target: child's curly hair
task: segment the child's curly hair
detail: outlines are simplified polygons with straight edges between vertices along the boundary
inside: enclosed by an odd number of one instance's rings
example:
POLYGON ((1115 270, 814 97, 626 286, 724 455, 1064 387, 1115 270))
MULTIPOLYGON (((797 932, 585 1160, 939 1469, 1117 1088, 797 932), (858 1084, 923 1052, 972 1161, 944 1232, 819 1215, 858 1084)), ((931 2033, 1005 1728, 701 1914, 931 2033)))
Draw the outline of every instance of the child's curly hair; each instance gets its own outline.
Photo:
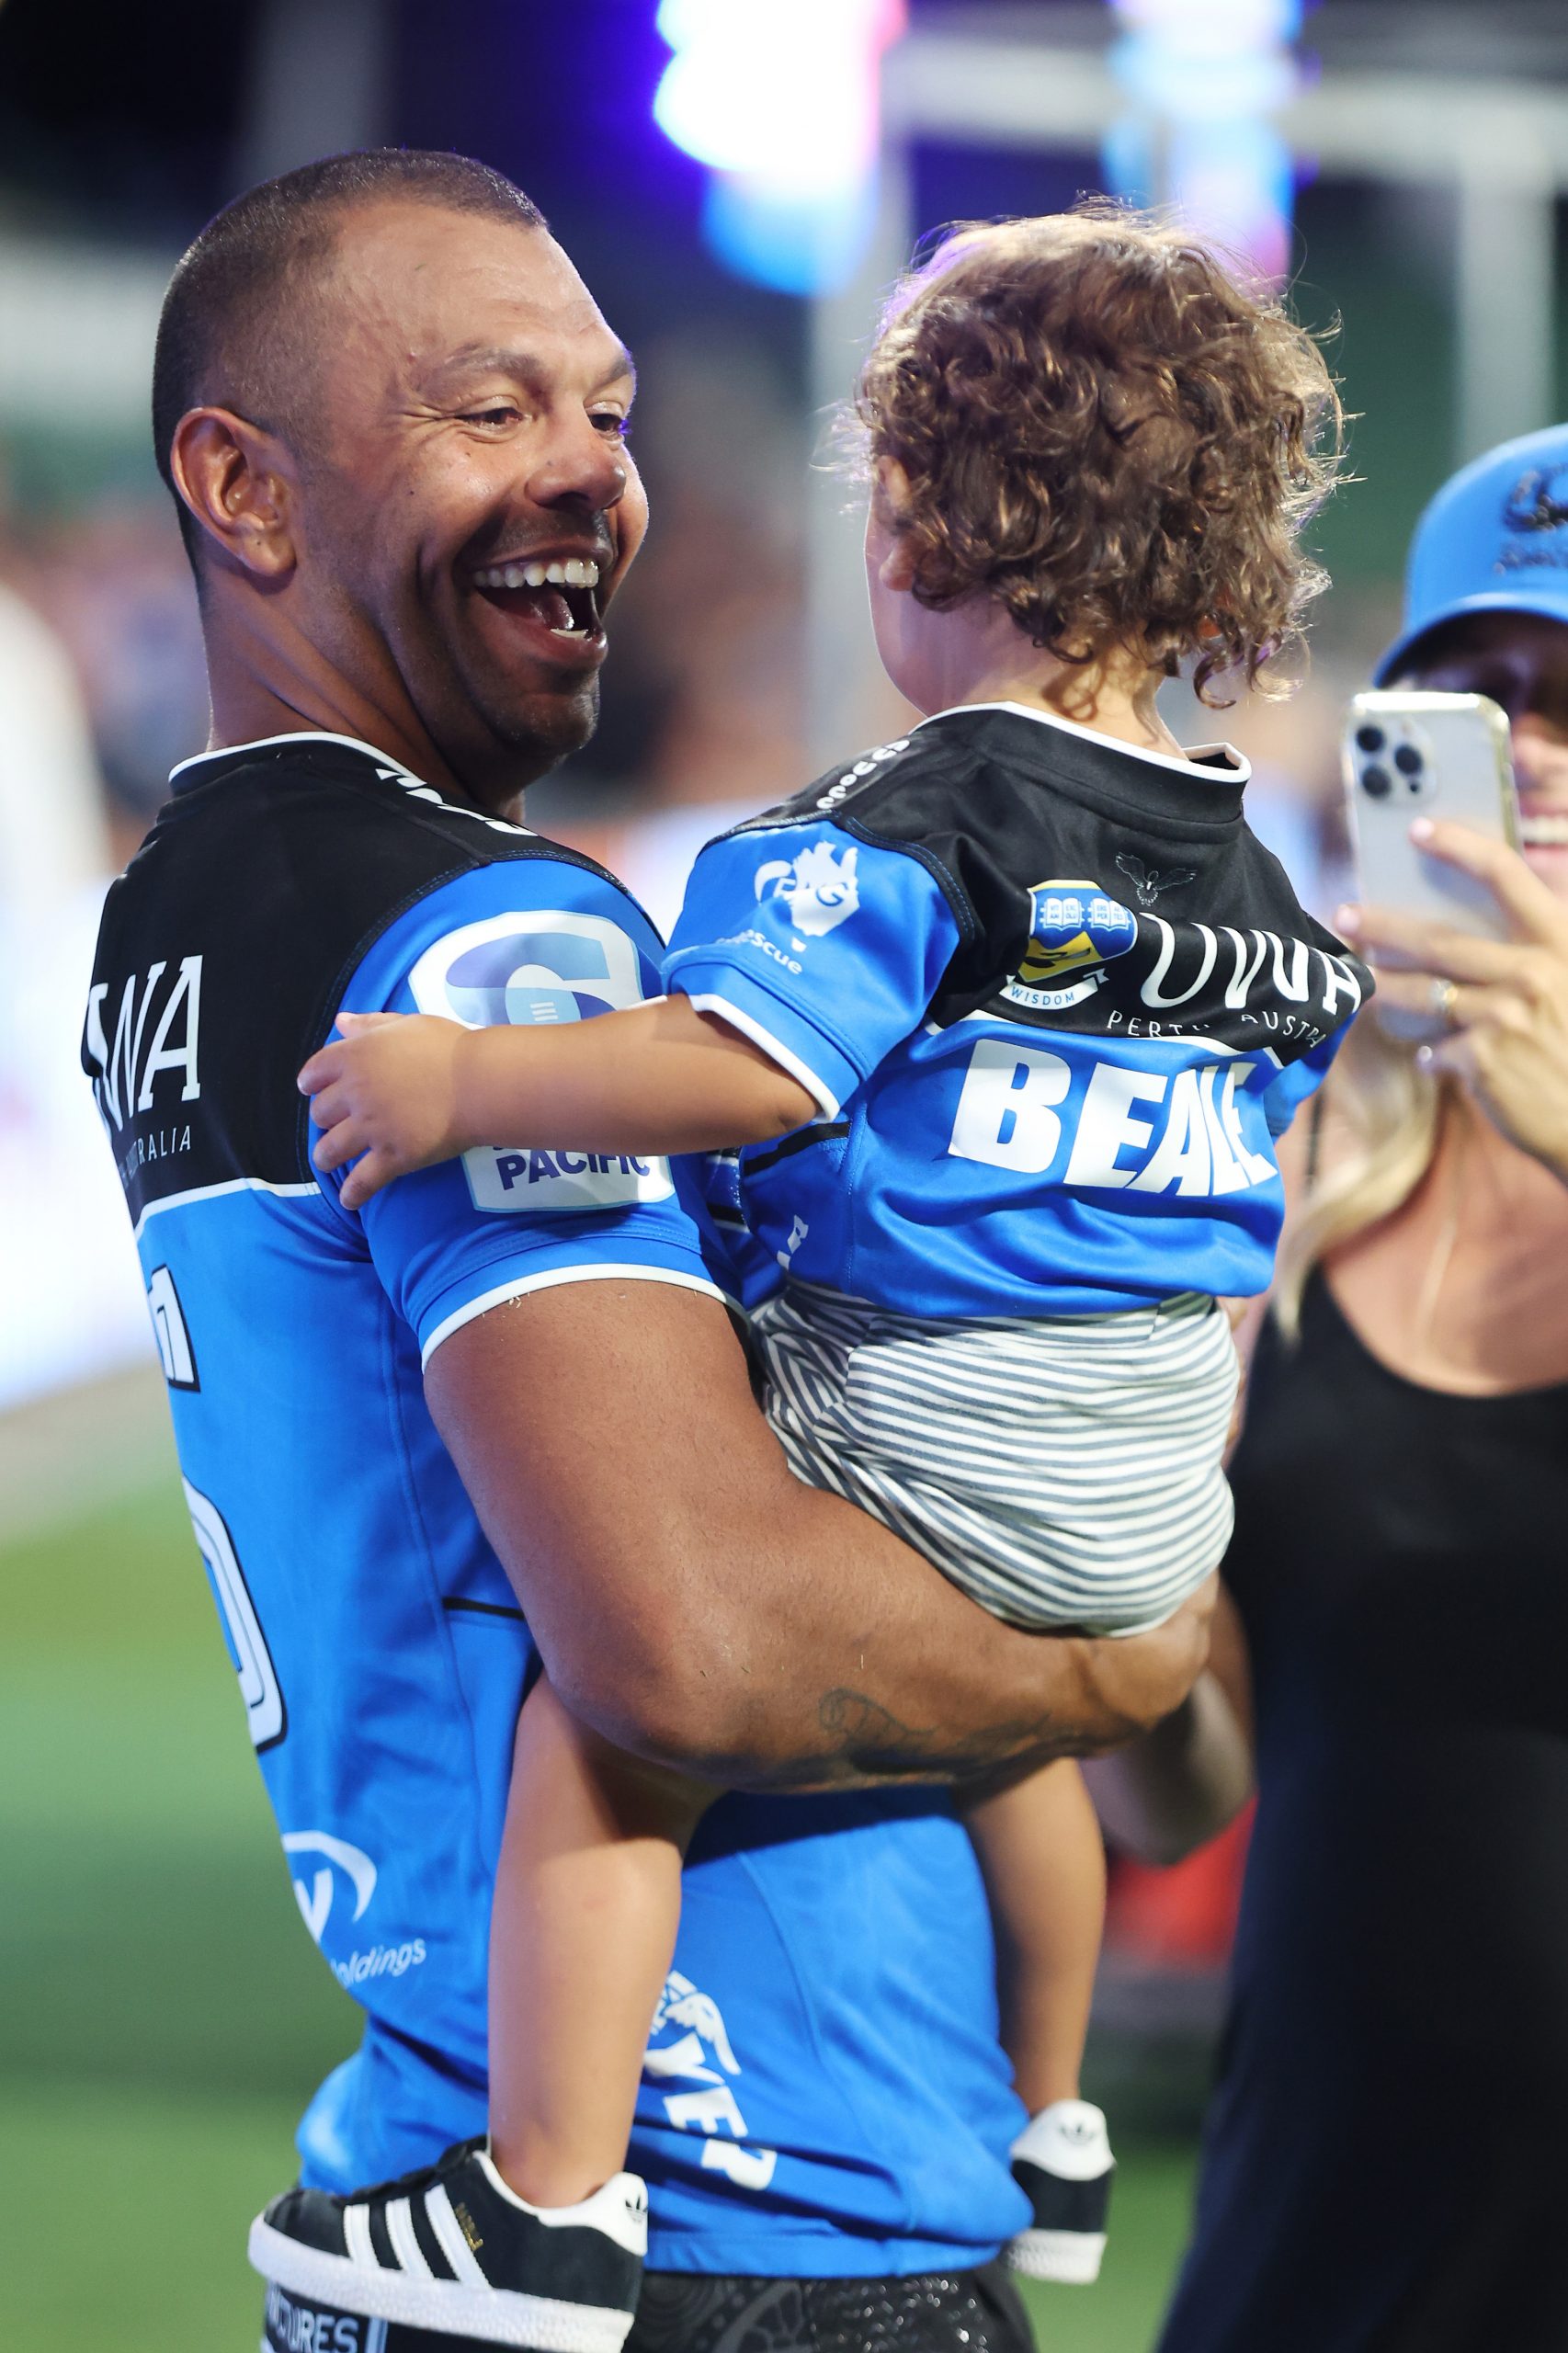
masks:
POLYGON ((959 228, 896 290, 860 378, 853 410, 868 458, 896 460, 910 486, 895 519, 916 541, 916 598, 942 609, 978 591, 1003 602, 1033 642, 1062 661, 1089 663, 1112 643, 1137 644, 1169 676, 1195 654, 1194 688, 1207 703, 1210 680, 1234 672, 1255 684, 1262 665, 1300 639, 1302 608, 1328 582, 1298 537, 1338 479, 1343 433, 1342 407, 1316 342, 1273 301, 1244 290, 1188 233, 1098 200, 1066 214, 959 228))

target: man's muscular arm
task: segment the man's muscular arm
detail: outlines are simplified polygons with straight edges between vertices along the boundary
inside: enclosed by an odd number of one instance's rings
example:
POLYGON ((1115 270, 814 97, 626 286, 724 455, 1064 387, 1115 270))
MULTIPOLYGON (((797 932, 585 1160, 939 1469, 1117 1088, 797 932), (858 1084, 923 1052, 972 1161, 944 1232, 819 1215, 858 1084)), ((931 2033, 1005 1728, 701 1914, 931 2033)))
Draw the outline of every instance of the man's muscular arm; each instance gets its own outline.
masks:
POLYGON ((426 1379, 431 1411, 528 1617, 555 1689, 574 1713, 623 1748, 724 1786, 760 1790, 963 1778, 1010 1763, 1101 1749, 1144 1729, 1178 1704, 1203 1662, 1206 1613, 1194 1608, 1153 1635, 1105 1643, 1024 1634, 995 1620, 876 1521, 796 1480, 752 1401, 742 1352, 720 1307, 699 1295, 658 1282, 605 1279, 532 1292, 460 1328, 433 1355, 426 1379))

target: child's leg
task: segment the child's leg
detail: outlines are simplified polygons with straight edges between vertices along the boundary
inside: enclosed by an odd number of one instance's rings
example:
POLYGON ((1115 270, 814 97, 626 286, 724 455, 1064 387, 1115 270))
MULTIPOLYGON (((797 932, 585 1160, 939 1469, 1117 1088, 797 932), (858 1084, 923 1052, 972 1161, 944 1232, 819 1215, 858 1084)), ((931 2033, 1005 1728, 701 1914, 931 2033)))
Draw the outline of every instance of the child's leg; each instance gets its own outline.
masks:
POLYGON ((676 1941, 685 1847, 715 1790, 625 1756, 575 1722, 542 1682, 521 1710, 492 1922, 489 1984, 491 2143, 494 2161, 511 2189, 535 2206, 568 2206, 587 2198, 624 2166, 646 2041, 676 1941))
POLYGON ((1097 1821, 1077 1765, 1064 1758, 968 1802, 964 1811, 988 1890, 996 1930, 1003 2042, 1013 2063, 1018 2095, 1031 2114, 1079 2093, 1079 2071, 1103 1924, 1105 1895, 1104 1853, 1097 1821))
POLYGON ((997 1939, 1003 2040, 1031 2120, 1012 2148, 1013 2172, 1031 2208, 1031 2221, 1006 2250, 1011 2268, 1038 2279, 1088 2285, 1099 2275, 1114 2165, 1101 2111, 1078 2097, 1078 2079, 1104 1913, 1105 1863, 1097 1824, 1077 1766, 1062 1760, 971 1801, 965 1811, 989 1890, 997 1939))

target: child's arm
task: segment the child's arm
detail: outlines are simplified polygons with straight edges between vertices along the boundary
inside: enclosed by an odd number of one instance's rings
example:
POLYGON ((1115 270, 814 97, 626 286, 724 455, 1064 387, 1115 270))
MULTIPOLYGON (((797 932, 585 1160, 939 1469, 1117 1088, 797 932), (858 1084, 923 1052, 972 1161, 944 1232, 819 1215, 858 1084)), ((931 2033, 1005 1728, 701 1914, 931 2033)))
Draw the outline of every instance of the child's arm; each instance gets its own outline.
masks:
POLYGON ((298 1076, 322 1135, 312 1156, 324 1172, 358 1159, 342 1189, 343 1206, 355 1210, 393 1177, 485 1143, 563 1149, 587 1153, 656 1154, 722 1149, 781 1135, 811 1120, 821 1108, 806 1088, 722 1018, 697 1011, 685 995, 562 1026, 471 1029, 431 1016, 339 1014, 343 1040, 323 1048, 298 1076))

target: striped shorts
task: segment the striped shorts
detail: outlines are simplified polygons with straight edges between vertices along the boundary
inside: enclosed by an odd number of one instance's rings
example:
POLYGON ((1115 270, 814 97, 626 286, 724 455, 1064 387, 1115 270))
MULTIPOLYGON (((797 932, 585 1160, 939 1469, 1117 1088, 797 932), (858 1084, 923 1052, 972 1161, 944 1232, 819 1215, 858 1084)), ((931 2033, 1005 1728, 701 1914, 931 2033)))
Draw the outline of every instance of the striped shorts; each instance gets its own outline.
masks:
POLYGON ((995 1616, 1025 1627, 1128 1635, 1164 1621, 1219 1563, 1230 1535, 1233 1510, 1221 1462, 1237 1383, 1237 1362, 1227 1317, 1215 1300, 1190 1293, 1142 1309, 1068 1318, 940 1321, 901 1314, 814 1286, 794 1284, 764 1304, 752 1319, 767 1377, 766 1411, 794 1472, 806 1483, 841 1495, 887 1525, 995 1616))

